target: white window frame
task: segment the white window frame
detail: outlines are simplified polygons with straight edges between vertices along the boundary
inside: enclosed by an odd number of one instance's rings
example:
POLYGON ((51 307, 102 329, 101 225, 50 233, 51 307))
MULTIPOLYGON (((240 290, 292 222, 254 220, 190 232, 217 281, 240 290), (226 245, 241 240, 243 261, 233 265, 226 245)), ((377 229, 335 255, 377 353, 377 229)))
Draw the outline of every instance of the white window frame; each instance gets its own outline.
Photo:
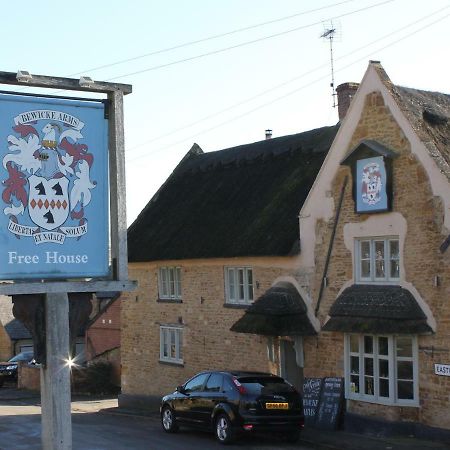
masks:
POLYGON ((419 406, 418 367, 418 341, 417 336, 407 335, 393 335, 345 334, 344 338, 345 356, 344 360, 345 378, 345 394, 347 399, 355 400, 387 405, 402 406, 419 406), (412 361, 413 371, 413 399, 399 399, 397 385, 398 378, 397 371, 397 363, 403 361, 412 361), (364 392, 364 357, 373 355, 374 392, 373 395, 369 395, 364 392), (379 394, 379 365, 378 363, 380 359, 388 360, 389 382, 389 397, 384 397, 379 394), (357 393, 352 391, 350 374, 351 368, 351 356, 359 356, 359 384, 361 392, 357 393), (412 357, 401 357, 396 355, 397 338, 409 338, 412 342, 412 357), (378 340, 381 336, 388 339, 388 356, 379 355, 378 340), (373 353, 369 355, 363 353, 365 336, 371 336, 373 339, 373 353), (356 336, 359 340, 359 351, 352 354, 350 346, 350 336, 356 336))
POLYGON ((380 283, 385 284, 396 284, 400 281, 401 271, 400 241, 398 236, 384 236, 382 237, 363 237, 355 239, 355 259, 354 264, 355 280, 357 283, 372 284, 380 283), (384 255, 385 277, 376 277, 376 253, 375 248, 376 242, 384 242, 384 255), (370 277, 363 277, 361 271, 361 265, 362 257, 361 246, 363 242, 369 242, 370 248, 370 255, 369 259, 370 263, 370 277), (399 270, 399 277, 391 277, 391 263, 390 242, 397 241, 399 248, 399 254, 398 258, 399 270))
POLYGON ((250 304, 254 301, 254 280, 252 267, 245 266, 237 267, 225 267, 225 289, 226 303, 231 304, 241 304, 245 305, 250 304), (242 286, 242 296, 240 290, 240 286, 242 286))
POLYGON ((167 325, 160 325, 160 361, 174 363, 179 364, 183 364, 183 353, 182 349, 183 345, 183 329, 182 327, 167 325), (171 351, 170 346, 174 344, 174 352, 171 351), (171 354, 174 353, 174 356, 171 354))
POLYGON ((181 285, 181 267, 175 266, 165 266, 158 269, 158 283, 159 299, 182 300, 181 285))

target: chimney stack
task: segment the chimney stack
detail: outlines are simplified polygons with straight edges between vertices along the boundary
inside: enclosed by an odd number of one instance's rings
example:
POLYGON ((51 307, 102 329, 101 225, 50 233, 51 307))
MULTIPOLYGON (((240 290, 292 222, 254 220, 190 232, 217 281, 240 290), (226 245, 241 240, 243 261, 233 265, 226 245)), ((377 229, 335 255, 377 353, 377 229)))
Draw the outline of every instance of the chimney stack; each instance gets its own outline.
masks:
POLYGON ((267 140, 272 138, 272 130, 270 129, 266 129, 265 132, 265 139, 267 140))
POLYGON ((336 90, 338 101, 338 109, 339 121, 342 121, 345 117, 349 108, 351 101, 357 90, 360 83, 348 82, 337 86, 336 90))

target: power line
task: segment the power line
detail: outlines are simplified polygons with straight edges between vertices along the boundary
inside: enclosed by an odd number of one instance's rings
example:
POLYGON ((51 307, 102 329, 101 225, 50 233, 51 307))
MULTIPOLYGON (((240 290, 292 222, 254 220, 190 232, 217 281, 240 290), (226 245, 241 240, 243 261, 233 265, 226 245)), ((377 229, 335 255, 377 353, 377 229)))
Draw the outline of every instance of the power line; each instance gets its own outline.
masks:
MULTIPOLYGON (((186 125, 146 141, 127 149, 127 153, 131 152, 136 149, 148 144, 177 133, 178 132, 203 122, 240 106, 258 98, 266 94, 289 84, 328 66, 327 63, 316 67, 295 77, 263 91, 228 107, 197 120, 186 125)), ((402 27, 364 45, 340 57, 336 58, 336 61, 344 59, 379 42, 412 26, 424 21, 450 7, 450 5, 447 5, 402 27)))
MULTIPOLYGON (((272 100, 221 123, 207 129, 201 131, 193 135, 149 153, 141 155, 127 161, 130 163, 167 149, 184 142, 189 139, 192 139, 196 137, 200 134, 204 134, 240 119, 254 112, 269 106, 302 90, 327 78, 328 74, 316 79, 311 82, 272 100)), ((450 13, 410 33, 395 41, 376 50, 378 52, 397 44, 410 37, 449 17, 450 13)), ((336 70, 338 72, 348 68, 366 59, 372 55, 368 54, 336 70)))
POLYGON ((69 75, 70 76, 74 76, 84 74, 102 69, 111 67, 141 59, 151 56, 168 52, 207 41, 216 39, 249 30, 283 21, 296 17, 320 11, 326 9, 342 5, 347 3, 357 1, 355 0, 344 0, 336 3, 313 9, 293 14, 279 18, 241 28, 215 35, 210 36, 196 40, 187 42, 170 47, 164 48, 140 55, 95 67, 69 75))
MULTIPOLYGON (((225 52, 273 38, 278 37, 297 31, 315 26, 324 22, 323 20, 309 24, 301 26, 281 32, 266 36, 260 38, 234 45, 204 53, 190 57, 158 65, 145 69, 116 76, 103 81, 111 81, 152 71, 182 63, 225 52)), ((385 0, 383 1, 372 5, 327 19, 330 21, 368 10, 394 1, 396 0, 385 0)))

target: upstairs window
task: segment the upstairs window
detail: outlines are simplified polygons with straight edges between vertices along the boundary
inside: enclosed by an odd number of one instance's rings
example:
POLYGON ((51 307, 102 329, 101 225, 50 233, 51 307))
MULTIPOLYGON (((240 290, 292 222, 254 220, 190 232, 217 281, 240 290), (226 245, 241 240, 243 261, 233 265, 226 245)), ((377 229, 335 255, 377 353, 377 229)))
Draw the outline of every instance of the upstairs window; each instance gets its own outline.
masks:
POLYGON ((400 278, 400 264, 399 241, 396 237, 388 238, 366 238, 356 240, 355 257, 356 280, 359 282, 397 282, 400 278))
POLYGON ((181 267, 159 267, 158 277, 159 299, 166 299, 181 300, 181 267))
POLYGON ((246 267, 226 267, 225 272, 226 302, 232 304, 250 304, 253 300, 253 277, 252 268, 246 267))

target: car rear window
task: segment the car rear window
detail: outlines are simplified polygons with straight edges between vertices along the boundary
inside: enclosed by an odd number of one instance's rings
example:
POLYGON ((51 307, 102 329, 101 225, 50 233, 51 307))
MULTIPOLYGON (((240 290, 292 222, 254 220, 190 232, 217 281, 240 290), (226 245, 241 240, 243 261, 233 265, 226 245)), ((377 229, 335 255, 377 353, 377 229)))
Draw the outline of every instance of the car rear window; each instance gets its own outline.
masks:
POLYGON ((9 360, 9 362, 28 361, 32 359, 33 357, 33 352, 22 352, 24 353, 20 353, 14 357, 9 360))
POLYGON ((244 387, 246 391, 252 394, 259 395, 287 392, 292 392, 295 390, 294 387, 289 384, 281 378, 275 377, 239 377, 238 380, 244 387))

